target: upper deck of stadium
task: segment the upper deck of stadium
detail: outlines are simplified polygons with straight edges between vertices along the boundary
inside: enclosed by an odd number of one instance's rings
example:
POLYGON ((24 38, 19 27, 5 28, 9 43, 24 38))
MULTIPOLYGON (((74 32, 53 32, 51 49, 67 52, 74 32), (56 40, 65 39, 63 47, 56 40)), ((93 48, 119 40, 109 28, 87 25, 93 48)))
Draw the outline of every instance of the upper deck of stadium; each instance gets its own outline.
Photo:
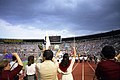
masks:
MULTIPOLYGON (((77 41, 82 41, 89 40, 93 40, 101 38, 111 38, 120 37, 120 29, 116 30, 114 30, 106 32, 89 35, 83 36, 78 36, 72 37, 62 38, 61 41, 63 42, 66 41, 64 42, 69 41, 73 41, 75 39, 77 41)), ((14 39, 4 38, 0 38, 0 43, 15 43, 13 42, 17 43, 28 42, 39 42, 44 43, 44 39, 14 39)))

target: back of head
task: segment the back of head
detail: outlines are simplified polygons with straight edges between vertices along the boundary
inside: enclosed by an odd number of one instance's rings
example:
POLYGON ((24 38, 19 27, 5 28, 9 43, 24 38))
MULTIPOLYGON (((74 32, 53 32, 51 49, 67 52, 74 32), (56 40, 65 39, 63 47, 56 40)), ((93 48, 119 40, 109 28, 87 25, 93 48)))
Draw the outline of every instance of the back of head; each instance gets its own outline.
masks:
POLYGON ((28 66, 29 66, 34 63, 34 56, 29 56, 28 59, 28 66))
POLYGON ((63 59, 66 59, 64 60, 69 59, 69 57, 68 53, 66 53, 63 55, 63 59))
POLYGON ((16 57, 14 56, 12 56, 12 61, 15 61, 16 59, 16 57))
POLYGON ((2 60, 0 63, 0 71, 3 69, 8 65, 9 61, 7 60, 2 60))
POLYGON ((47 60, 52 60, 53 56, 53 52, 50 50, 45 50, 43 54, 43 57, 47 60))
POLYGON ((65 53, 63 56, 63 58, 60 64, 60 66, 61 66, 65 67, 69 65, 69 57, 68 53, 65 53))
POLYGON ((103 47, 101 52, 104 57, 108 59, 113 59, 115 56, 115 51, 114 47, 108 45, 103 47))

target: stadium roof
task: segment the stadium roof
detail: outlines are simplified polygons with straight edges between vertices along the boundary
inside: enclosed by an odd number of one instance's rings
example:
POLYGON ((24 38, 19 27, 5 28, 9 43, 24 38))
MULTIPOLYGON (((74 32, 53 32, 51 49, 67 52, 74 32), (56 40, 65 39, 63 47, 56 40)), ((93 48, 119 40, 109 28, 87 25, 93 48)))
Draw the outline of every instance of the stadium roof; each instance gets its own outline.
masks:
MULTIPOLYGON (((111 36, 119 35, 120 33, 120 29, 118 30, 114 30, 107 32, 101 33, 90 35, 82 36, 70 37, 66 38, 62 38, 62 41, 73 41, 75 37, 75 40, 81 40, 88 39, 92 39, 104 37, 111 36)), ((44 42, 44 39, 12 39, 2 38, 1 37, 0 42, 44 42)))

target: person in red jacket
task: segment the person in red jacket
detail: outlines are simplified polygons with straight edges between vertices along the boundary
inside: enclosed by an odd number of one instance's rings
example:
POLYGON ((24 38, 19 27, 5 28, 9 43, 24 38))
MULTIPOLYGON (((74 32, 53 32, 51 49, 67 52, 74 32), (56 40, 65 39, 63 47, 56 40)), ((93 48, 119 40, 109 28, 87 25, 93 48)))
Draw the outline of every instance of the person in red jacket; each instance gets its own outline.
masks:
POLYGON ((104 59, 100 61, 102 62, 99 62, 95 71, 95 74, 97 78, 97 80, 120 80, 120 65, 118 61, 117 63, 114 59, 116 52, 115 54, 115 50, 114 47, 110 46, 106 45, 108 46, 103 47, 102 52, 101 50, 101 54, 103 58, 104 59))
POLYGON ((7 60, 2 60, 0 63, 0 80, 14 80, 14 77, 22 70, 23 64, 17 53, 12 53, 13 56, 15 56, 18 62, 18 65, 15 69, 11 70, 10 69, 10 62, 7 60))

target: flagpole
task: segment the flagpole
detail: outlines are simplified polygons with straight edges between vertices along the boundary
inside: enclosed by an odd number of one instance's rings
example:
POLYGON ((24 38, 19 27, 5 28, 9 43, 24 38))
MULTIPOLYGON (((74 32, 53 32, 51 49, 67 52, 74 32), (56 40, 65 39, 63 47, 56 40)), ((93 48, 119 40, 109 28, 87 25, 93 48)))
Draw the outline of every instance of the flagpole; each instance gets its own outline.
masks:
POLYGON ((75 35, 74 38, 74 43, 75 53, 76 55, 76 50, 75 39, 75 35))
POLYGON ((75 46, 75 35, 74 37, 74 48, 75 46))

